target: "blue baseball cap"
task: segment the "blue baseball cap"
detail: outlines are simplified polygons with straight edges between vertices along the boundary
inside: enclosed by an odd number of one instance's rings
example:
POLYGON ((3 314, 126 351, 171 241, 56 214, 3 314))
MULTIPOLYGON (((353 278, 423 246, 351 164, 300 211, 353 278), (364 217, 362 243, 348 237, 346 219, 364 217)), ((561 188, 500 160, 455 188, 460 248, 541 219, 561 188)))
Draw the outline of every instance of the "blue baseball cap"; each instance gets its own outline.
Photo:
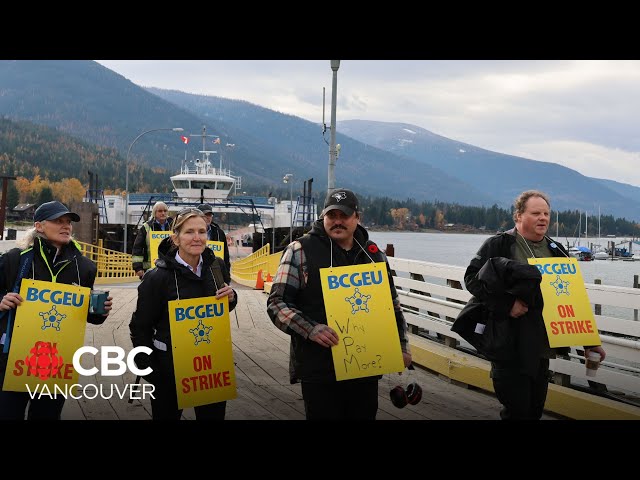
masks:
POLYGON ((72 221, 79 222, 80 218, 78 214, 69 211, 67 207, 58 201, 52 201, 41 204, 35 211, 34 216, 34 222, 40 222, 48 220, 54 220, 64 215, 69 215, 72 221))

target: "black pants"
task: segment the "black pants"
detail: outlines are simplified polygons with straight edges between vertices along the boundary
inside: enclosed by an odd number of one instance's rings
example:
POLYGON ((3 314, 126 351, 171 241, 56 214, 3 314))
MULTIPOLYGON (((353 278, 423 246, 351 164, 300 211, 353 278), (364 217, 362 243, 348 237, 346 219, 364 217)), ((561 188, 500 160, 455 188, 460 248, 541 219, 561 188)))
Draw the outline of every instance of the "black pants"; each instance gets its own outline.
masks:
MULTIPOLYGON (((178 409, 178 405, 174 373, 172 355, 165 352, 154 350, 152 357, 152 364, 153 372, 145 379, 154 385, 155 389, 151 399, 152 415, 152 420, 179 420, 184 410, 178 409)), ((194 407, 196 418, 198 420, 224 420, 226 411, 226 401, 194 407)))
MULTIPOLYGON (((65 400, 61 395, 56 398, 43 395, 40 399, 37 394, 33 400, 27 392, 0 391, 0 420, 24 420, 26 411, 28 420, 60 420, 61 412, 63 408, 65 400)), ((0 385, 3 385, 8 358, 8 354, 0 354, 0 385)))
POLYGON ((302 393, 304 401, 306 420, 375 420, 378 408, 378 377, 372 378, 339 381, 328 383, 313 383, 302 380, 302 393))
POLYGON ((539 363, 537 373, 533 376, 521 373, 513 365, 499 362, 492 362, 491 375, 495 392, 498 399, 503 406, 500 415, 502 420, 539 420, 542 415, 547 394, 549 379, 549 360, 542 358, 539 363))

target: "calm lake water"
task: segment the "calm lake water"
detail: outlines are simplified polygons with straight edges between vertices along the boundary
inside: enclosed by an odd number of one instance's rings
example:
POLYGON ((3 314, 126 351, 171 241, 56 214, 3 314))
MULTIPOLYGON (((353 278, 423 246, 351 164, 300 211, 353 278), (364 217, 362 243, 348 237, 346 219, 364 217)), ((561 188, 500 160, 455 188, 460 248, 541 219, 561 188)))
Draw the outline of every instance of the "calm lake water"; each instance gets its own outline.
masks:
MULTIPOLYGON (((370 238, 383 249, 389 244, 394 244, 396 257, 461 266, 466 267, 481 245, 490 235, 435 233, 392 232, 375 232, 369 231, 370 238)), ((598 260, 590 262, 579 262, 579 266, 586 283, 594 283, 594 279, 601 279, 602 284, 616 286, 633 287, 633 281, 634 275, 640 275, 640 261, 633 262, 602 260, 598 260)))

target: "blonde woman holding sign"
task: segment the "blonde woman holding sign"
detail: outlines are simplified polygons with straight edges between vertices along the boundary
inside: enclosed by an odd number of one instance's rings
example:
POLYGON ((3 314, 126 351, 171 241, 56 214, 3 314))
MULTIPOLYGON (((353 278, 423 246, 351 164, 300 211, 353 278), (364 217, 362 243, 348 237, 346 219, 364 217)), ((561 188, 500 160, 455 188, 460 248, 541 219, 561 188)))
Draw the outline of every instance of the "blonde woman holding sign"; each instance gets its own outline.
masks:
MULTIPOLYGON (((71 212, 61 203, 56 200, 39 205, 34 214, 34 226, 19 243, 20 248, 15 248, 0 257, 0 290, 7 293, 1 293, 0 310, 1 349, 0 358, 0 380, 4 383, 13 329, 13 320, 16 307, 22 304, 25 299, 18 293, 21 279, 27 279, 93 288, 97 270, 96 264, 82 255, 79 245, 74 241, 72 235, 73 230, 72 222, 80 222, 80 217, 75 213, 71 212)), ((24 420, 25 410, 29 404, 27 419, 38 419, 59 420, 65 399, 61 396, 54 397, 41 396, 31 399, 28 392, 4 391, 0 392, 0 419, 24 420)), ((105 321, 112 307, 112 297, 108 296, 103 306, 105 314, 87 313, 87 323, 100 325, 105 321)))
MULTIPOLYGON (((174 234, 160 243, 156 266, 145 274, 138 288, 137 306, 130 323, 130 332, 133 345, 150 347, 153 351, 152 355, 138 354, 134 360, 140 369, 151 367, 154 371, 144 379, 155 386, 151 402, 153 420, 179 420, 182 413, 181 402, 185 396, 209 395, 214 390, 222 391, 229 386, 229 369, 222 371, 217 370, 219 358, 212 355, 209 347, 226 325, 222 327, 214 323, 216 314, 223 312, 219 303, 204 300, 200 305, 196 300, 206 297, 218 299, 228 298, 229 310, 233 310, 237 303, 236 293, 229 285, 230 277, 223 260, 215 257, 213 252, 206 247, 207 237, 207 225, 202 212, 194 207, 179 212, 173 226, 174 234), (188 359, 196 366, 196 372, 191 376, 175 371, 184 358, 174 358, 180 337, 173 338, 172 331, 177 327, 185 326, 197 337, 191 338, 191 347, 195 343, 203 354, 188 359), (176 301, 191 306, 184 308, 175 308, 176 301), (178 397, 177 385, 182 396, 178 397)), ((204 404, 193 403, 197 419, 224 420, 227 401, 217 401, 204 404)))

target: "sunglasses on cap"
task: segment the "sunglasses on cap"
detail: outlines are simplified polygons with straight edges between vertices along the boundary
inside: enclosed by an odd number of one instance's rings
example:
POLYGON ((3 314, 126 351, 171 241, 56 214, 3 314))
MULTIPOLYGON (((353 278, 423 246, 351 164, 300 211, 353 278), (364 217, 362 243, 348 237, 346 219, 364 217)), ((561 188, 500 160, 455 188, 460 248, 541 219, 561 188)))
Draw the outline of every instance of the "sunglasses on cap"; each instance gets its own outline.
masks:
POLYGON ((196 214, 203 217, 204 213, 202 211, 197 208, 192 207, 188 207, 179 211, 177 215, 179 217, 192 213, 196 214))

